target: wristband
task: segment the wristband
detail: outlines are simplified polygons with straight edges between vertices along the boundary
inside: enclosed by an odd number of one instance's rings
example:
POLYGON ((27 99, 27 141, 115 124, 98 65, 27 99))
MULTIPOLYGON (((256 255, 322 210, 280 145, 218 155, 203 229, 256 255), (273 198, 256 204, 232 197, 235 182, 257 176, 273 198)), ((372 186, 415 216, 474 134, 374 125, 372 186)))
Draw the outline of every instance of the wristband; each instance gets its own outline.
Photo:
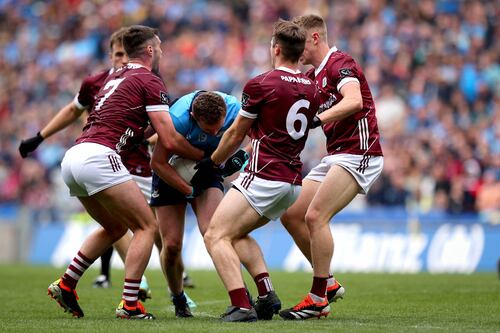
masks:
POLYGON ((317 115, 313 118, 310 128, 315 128, 321 126, 322 122, 320 118, 317 115))

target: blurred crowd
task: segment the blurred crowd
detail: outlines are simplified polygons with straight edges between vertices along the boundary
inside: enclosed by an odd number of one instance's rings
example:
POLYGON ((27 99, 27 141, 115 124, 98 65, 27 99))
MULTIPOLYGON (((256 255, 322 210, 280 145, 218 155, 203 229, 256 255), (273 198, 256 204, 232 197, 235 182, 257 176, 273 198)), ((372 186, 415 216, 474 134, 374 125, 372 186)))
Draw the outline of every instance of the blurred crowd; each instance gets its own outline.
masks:
MULTIPOLYGON (((368 0, 348 1, 302 0, 119 0, 0 0, 0 202, 21 202, 35 212, 33 219, 57 219, 57 212, 66 205, 59 199, 67 195, 59 173, 59 164, 66 149, 73 144, 83 125, 79 123, 45 141, 31 157, 22 161, 17 150, 20 140, 36 134, 60 108, 73 99, 83 78, 110 66, 108 55, 108 37, 115 30, 124 25, 143 24, 158 28, 163 42, 162 75, 173 99, 195 89, 218 90, 240 96, 243 84, 251 77, 270 68, 269 45, 272 23, 279 17, 286 19, 305 13, 318 13, 327 19, 330 44, 352 55, 362 66, 375 99, 385 158, 384 172, 364 201, 367 206, 396 206, 410 208, 419 212, 478 213, 484 221, 500 222, 500 19, 500 1, 402 0, 368 0)), ((305 172, 317 163, 324 153, 322 133, 314 131, 304 152, 305 172)))

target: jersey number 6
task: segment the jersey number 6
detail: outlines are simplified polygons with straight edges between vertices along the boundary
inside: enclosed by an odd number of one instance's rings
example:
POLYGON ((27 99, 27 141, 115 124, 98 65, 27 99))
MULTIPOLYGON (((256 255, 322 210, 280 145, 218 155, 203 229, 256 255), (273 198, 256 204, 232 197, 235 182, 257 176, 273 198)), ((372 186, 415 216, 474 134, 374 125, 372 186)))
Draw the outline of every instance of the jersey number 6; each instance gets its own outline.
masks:
POLYGON ((287 115, 286 122, 286 126, 288 134, 295 140, 297 140, 303 137, 308 126, 307 125, 308 121, 306 116, 302 113, 298 113, 301 108, 309 109, 310 103, 308 100, 302 99, 294 103, 289 110, 287 115), (300 122, 300 129, 298 132, 295 128, 295 124, 296 120, 300 122))

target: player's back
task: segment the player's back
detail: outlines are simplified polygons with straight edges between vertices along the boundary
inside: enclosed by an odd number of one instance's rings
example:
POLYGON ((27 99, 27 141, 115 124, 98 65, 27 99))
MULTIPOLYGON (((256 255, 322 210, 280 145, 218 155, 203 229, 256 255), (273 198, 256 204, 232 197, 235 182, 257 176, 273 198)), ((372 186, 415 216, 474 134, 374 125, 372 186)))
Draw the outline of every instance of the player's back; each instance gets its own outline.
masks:
POLYGON ((168 96, 163 82, 149 70, 139 64, 128 64, 110 75, 96 97, 96 101, 81 135, 77 142, 92 142, 101 144, 117 151, 127 150, 134 145, 140 143, 144 137, 144 131, 148 124, 148 111, 168 110, 168 96))
POLYGON ((258 76, 248 82, 243 93, 242 103, 243 115, 247 117, 256 119, 248 135, 252 138, 252 157, 246 171, 254 173, 261 178, 287 182, 294 184, 301 184, 301 174, 302 164, 300 160, 300 153, 303 149, 308 135, 308 124, 313 118, 317 111, 318 105, 315 84, 303 74, 284 67, 281 67, 258 76))

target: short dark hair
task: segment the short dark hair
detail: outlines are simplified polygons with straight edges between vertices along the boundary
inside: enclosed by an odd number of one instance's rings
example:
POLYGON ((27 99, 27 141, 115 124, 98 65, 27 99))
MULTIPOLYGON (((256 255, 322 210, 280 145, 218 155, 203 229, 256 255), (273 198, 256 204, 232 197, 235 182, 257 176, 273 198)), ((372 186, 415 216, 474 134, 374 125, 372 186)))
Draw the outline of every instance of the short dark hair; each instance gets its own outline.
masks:
POLYGON ((293 18, 292 22, 300 26, 307 31, 314 29, 319 33, 321 38, 325 41, 327 41, 327 28, 326 24, 324 20, 321 16, 314 14, 308 14, 293 18))
POLYGON ((158 30, 150 27, 139 25, 134 25, 129 27, 123 36, 123 45, 126 52, 129 58, 139 58, 144 51, 142 47, 145 47, 148 42, 155 38, 158 34, 158 30))
POLYGON ((126 27, 121 27, 121 28, 117 30, 110 36, 109 43, 109 48, 111 52, 112 50, 114 45, 120 44, 118 45, 123 45, 123 37, 126 32, 127 32, 128 28, 126 27))
POLYGON ((279 44, 284 58, 290 61, 297 62, 302 54, 304 50, 305 46, 306 34, 305 30, 298 25, 290 21, 280 19, 280 20, 275 23, 273 29, 273 34, 272 36, 275 44, 279 44))
POLYGON ((221 118, 225 118, 226 112, 226 104, 223 98, 218 94, 214 92, 203 92, 196 96, 192 104, 192 111, 194 116, 198 121, 202 121, 208 125, 212 125, 218 122, 221 118))

